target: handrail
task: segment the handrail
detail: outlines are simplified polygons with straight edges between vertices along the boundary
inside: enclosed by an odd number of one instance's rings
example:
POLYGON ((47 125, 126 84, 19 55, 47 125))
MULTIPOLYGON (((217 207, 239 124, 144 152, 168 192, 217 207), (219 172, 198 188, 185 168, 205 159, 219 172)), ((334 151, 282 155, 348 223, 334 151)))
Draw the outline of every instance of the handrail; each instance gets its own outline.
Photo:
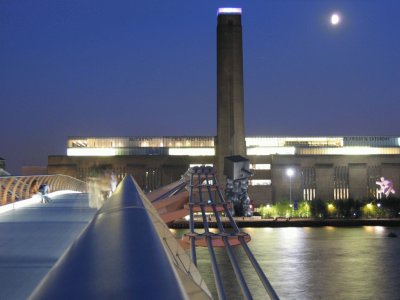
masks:
POLYGON ((87 188, 85 182, 77 179, 70 176, 57 174, 58 175, 45 175, 23 176, 0 176, 0 205, 3 205, 15 202, 21 200, 30 198, 32 196, 30 192, 32 184, 36 181, 37 185, 44 184, 48 184, 51 191, 68 190, 78 191, 82 192, 86 192, 87 188))
MULTIPOLYGON (((231 214, 227 201, 225 200, 216 177, 216 170, 212 167, 207 167, 203 166, 199 167, 190 168, 185 175, 190 193, 189 203, 192 210, 196 206, 200 207, 203 224, 204 233, 198 233, 194 231, 193 218, 193 213, 191 210, 189 223, 191 232, 185 235, 185 240, 192 245, 208 246, 215 283, 219 299, 225 299, 226 297, 221 280, 218 267, 212 248, 214 246, 223 246, 225 249, 230 261, 243 295, 243 299, 252 299, 251 291, 239 266, 239 263, 232 250, 233 245, 242 246, 246 254, 271 300, 280 300, 277 294, 255 258, 247 244, 250 239, 249 235, 241 231, 231 214), (209 230, 208 218, 205 213, 205 206, 211 206, 219 232, 212 234, 209 230), (228 219, 231 227, 233 228, 233 233, 226 232, 221 220, 217 207, 219 206, 223 208, 223 212, 228 219), (208 194, 203 195, 203 188, 206 187, 208 194), (207 203, 203 200, 205 195, 208 199, 207 203), (197 180, 193 180, 195 176, 197 180), (218 241, 222 241, 222 244, 218 241)), ((196 257, 196 248, 192 246, 192 259, 196 257)))
MULTIPOLYGON (((169 253, 172 244, 166 243, 167 237, 160 235, 159 220, 154 218, 155 211, 151 204, 137 185, 131 176, 127 176, 118 186, 116 191, 104 204, 84 231, 64 254, 31 295, 30 299, 188 299, 191 294, 185 288, 185 279, 182 279, 181 269, 176 269, 176 264, 180 264, 184 253, 174 252, 173 258, 169 253)), ((187 276, 192 276, 197 272, 188 265, 187 276)), ((204 297, 198 298, 190 297, 192 299, 209 299, 206 293, 204 297)), ((191 292, 195 290, 191 285, 191 292)))

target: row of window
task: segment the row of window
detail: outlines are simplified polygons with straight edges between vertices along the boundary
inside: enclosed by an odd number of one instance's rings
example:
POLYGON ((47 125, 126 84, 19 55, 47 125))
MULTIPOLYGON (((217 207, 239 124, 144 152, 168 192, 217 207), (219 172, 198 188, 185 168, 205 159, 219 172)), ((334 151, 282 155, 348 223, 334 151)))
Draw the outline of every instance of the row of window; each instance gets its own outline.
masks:
POLYGON ((88 138, 72 137, 68 139, 68 148, 149 148, 147 147, 165 148, 178 147, 176 148, 187 147, 214 147, 214 137, 204 137, 198 136, 200 137, 86 137, 88 138))
MULTIPOLYGON (((247 148, 271 148, 270 151, 276 148, 346 148, 352 148, 358 151, 363 149, 356 148, 367 148, 372 147, 376 148, 385 147, 393 147, 395 148, 400 146, 400 137, 365 136, 343 137, 266 137, 261 136, 257 137, 245 137, 247 148)), ((194 136, 170 137, 165 137, 70 137, 68 140, 68 148, 108 148, 153 147, 182 148, 187 147, 200 148, 204 148, 214 147, 214 143, 215 137, 205 136, 194 136)))
MULTIPOLYGON (((78 147, 71 147, 67 149, 67 156, 112 156, 135 155, 170 155, 174 156, 178 155, 197 156, 215 156, 215 151, 214 147, 158 147, 152 147, 147 147, 78 147)), ((366 155, 400 155, 400 148, 388 147, 375 148, 367 147, 354 147, 332 148, 306 148, 284 147, 249 147, 247 150, 247 155, 252 156, 283 155, 366 155)))

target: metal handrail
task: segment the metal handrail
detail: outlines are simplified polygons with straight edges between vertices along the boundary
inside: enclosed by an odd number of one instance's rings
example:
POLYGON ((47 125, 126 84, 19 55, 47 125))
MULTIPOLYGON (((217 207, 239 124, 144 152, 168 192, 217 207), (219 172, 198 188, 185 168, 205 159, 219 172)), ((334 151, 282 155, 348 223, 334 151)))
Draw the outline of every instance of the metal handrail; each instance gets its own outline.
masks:
MULTIPOLYGON (((205 206, 210 205, 214 214, 216 223, 219 233, 212 235, 217 239, 222 240, 225 249, 230 261, 243 295, 244 299, 252 299, 252 295, 241 270, 238 261, 233 252, 233 247, 230 242, 230 237, 236 237, 238 242, 236 245, 241 245, 264 287, 271 300, 280 300, 274 289, 255 258, 247 244, 249 236, 240 230, 235 221, 220 189, 216 175, 215 169, 211 167, 195 167, 189 169, 186 176, 190 188, 190 225, 190 234, 187 235, 191 244, 195 244, 196 239, 205 239, 210 255, 213 273, 219 299, 226 299, 217 264, 212 250, 213 244, 207 218, 205 212, 205 206), (202 217, 204 234, 199 234, 194 231, 193 216, 192 210, 195 205, 199 205, 202 217), (216 206, 223 206, 223 212, 228 219, 233 231, 232 235, 226 232, 216 206), (206 204, 202 196, 204 186, 207 188, 209 203, 206 204), (198 193, 198 199, 195 201, 194 193, 198 193), (193 179, 196 174, 197 182, 195 183, 193 179), (212 192, 216 192, 215 197, 212 192)), ((192 258, 196 256, 196 251, 192 248, 192 258)))
MULTIPOLYGON (((184 249, 180 254, 174 250, 174 254, 170 256, 171 247, 178 248, 166 242, 166 236, 160 235, 159 223, 162 220, 156 217, 154 208, 135 182, 131 176, 127 176, 118 186, 116 191, 104 204, 86 228, 64 254, 31 295, 30 299, 164 299, 191 299, 190 293, 197 295, 197 299, 211 299, 206 292, 200 294, 193 284, 187 286, 187 281, 198 272, 187 264, 186 281, 182 278, 180 269, 175 266, 182 263, 184 249)), ((172 235, 166 227, 168 234, 172 235)), ((176 243, 174 236, 172 241, 176 243)))
POLYGON ((83 192, 87 192, 87 187, 85 182, 77 179, 70 176, 57 174, 58 175, 45 175, 23 176, 4 176, 0 177, 0 205, 3 205, 15 202, 21 200, 30 198, 32 196, 30 192, 32 184, 36 181, 38 185, 43 184, 49 185, 51 191, 68 190, 83 192))

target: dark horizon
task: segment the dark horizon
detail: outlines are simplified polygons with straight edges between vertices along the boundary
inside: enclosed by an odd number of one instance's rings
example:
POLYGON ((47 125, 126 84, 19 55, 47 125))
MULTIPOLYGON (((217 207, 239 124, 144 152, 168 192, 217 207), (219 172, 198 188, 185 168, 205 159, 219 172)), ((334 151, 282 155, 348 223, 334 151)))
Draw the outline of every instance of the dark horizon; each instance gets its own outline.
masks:
POLYGON ((400 136, 400 129, 396 122, 400 91, 400 39, 398 35, 400 3, 394 0, 379 1, 256 1, 252 4, 240 1, 200 1, 190 2, 177 0, 167 3, 152 1, 132 4, 129 0, 113 4, 103 1, 78 1, 58 2, 46 0, 39 4, 29 1, 5 1, 0 3, 1 41, 0 98, 2 102, 2 120, 4 125, 0 156, 5 159, 7 170, 18 175, 22 165, 47 165, 47 155, 65 155, 67 136, 216 136, 216 15, 218 7, 242 7, 244 74, 245 129, 246 136, 400 136), (342 15, 342 23, 335 27, 328 22, 333 11, 342 15))

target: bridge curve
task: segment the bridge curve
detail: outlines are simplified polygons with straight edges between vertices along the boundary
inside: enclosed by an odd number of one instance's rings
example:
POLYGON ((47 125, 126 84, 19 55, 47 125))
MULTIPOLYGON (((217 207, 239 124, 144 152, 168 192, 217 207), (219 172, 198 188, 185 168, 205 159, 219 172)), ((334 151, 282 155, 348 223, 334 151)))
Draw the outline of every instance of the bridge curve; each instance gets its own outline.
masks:
POLYGON ((87 192, 87 186, 86 182, 77 179, 70 176, 57 174, 58 175, 45 175, 23 176, 0 176, 0 205, 4 205, 25 199, 29 199, 32 195, 31 190, 32 185, 35 183, 39 184, 37 185, 46 184, 50 186, 51 191, 69 190, 83 192, 87 192))

